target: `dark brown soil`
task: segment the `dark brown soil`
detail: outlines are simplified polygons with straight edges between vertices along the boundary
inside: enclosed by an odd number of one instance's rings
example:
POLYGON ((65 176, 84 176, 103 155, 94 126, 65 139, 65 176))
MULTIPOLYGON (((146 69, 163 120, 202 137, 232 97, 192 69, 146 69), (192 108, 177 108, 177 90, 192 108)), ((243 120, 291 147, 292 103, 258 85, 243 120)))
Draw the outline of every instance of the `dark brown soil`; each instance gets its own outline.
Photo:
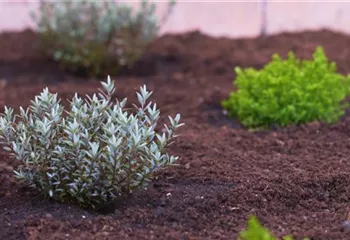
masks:
MULTIPOLYGON (((113 214, 99 215, 76 207, 43 200, 36 192, 17 182, 11 174, 17 163, 10 159, 6 153, 0 151, 0 239, 8 240, 27 239, 135 239, 236 239, 238 232, 245 227, 248 216, 254 214, 277 235, 292 234, 299 239, 304 236, 320 240, 350 239, 350 227, 344 227, 350 203, 350 117, 344 117, 338 124, 328 125, 316 122, 303 126, 253 133, 241 127, 238 121, 229 119, 223 113, 219 103, 232 90, 233 66, 260 67, 269 61, 272 53, 276 52, 285 56, 289 50, 294 50, 299 57, 310 57, 317 45, 323 45, 330 59, 336 61, 341 73, 350 73, 350 36, 327 31, 275 35, 266 38, 232 40, 223 38, 212 38, 197 32, 164 36, 155 42, 145 58, 158 70, 154 76, 140 77, 133 76, 113 77, 117 84, 117 97, 127 97, 131 103, 135 100, 135 91, 144 83, 154 91, 153 99, 161 109, 162 116, 181 114, 186 125, 181 131, 182 135, 169 151, 180 156, 179 167, 169 169, 158 174, 158 178, 150 185, 148 190, 138 192, 128 201, 121 204, 113 214)), ((99 82, 74 77, 61 71, 58 66, 39 53, 37 36, 29 30, 21 33, 8 33, 0 35, 0 79, 7 79, 7 85, 0 93, 0 102, 12 107, 27 106, 30 100, 47 85, 51 91, 59 92, 61 98, 71 98, 75 92, 91 94, 99 87, 99 82)))

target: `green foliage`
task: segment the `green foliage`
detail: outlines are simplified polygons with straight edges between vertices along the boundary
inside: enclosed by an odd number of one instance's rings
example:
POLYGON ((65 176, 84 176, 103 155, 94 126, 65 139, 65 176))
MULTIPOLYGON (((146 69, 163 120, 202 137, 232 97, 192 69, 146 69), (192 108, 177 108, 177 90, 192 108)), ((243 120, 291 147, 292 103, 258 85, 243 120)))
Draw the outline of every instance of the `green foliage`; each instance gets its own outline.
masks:
POLYGON ((223 106, 226 109, 231 117, 238 117, 242 124, 250 128, 265 128, 274 125, 285 126, 291 124, 301 124, 317 120, 329 123, 335 122, 344 114, 344 110, 347 105, 344 100, 349 95, 350 77, 341 75, 336 72, 336 63, 328 61, 322 47, 318 47, 314 52, 312 60, 298 60, 293 53, 289 52, 288 59, 282 60, 278 54, 273 55, 272 61, 265 66, 262 70, 257 70, 252 68, 242 69, 238 67, 235 69, 237 77, 234 83, 239 90, 231 93, 229 98, 221 102, 223 106))
POLYGON ((273 237, 269 231, 269 230, 263 227, 257 219, 256 217, 252 216, 251 216, 248 221, 248 228, 245 230, 240 232, 239 236, 239 240, 277 240, 277 238, 273 237))
MULTIPOLYGON (((278 238, 274 237, 270 232, 270 231, 262 226, 255 216, 251 216, 248 221, 248 228, 245 230, 240 232, 238 240, 278 240, 278 238)), ((283 237, 283 240, 293 240, 292 236, 288 235, 283 237)), ((303 239, 306 240, 310 240, 307 238, 303 239)))
MULTIPOLYGON (((33 14, 33 18, 38 26, 42 42, 43 49, 55 60, 59 62, 65 70, 86 75, 95 76, 105 76, 107 72, 111 74, 116 74, 123 68, 132 66, 142 55, 148 46, 154 39, 157 35, 161 24, 156 15, 156 5, 145 0, 141 1, 140 10, 136 13, 131 6, 124 3, 117 3, 117 1, 60 1, 52 2, 40 0, 40 10, 38 15, 33 14)), ((163 23, 169 15, 174 5, 175 1, 170 1, 168 11, 163 19, 163 23)))
POLYGON ((108 82, 101 82, 105 90, 84 100, 76 94, 71 101, 70 110, 64 115, 64 108, 55 94, 50 93, 47 88, 31 102, 31 106, 25 110, 21 107, 19 116, 13 115, 13 109, 5 107, 5 113, 0 115, 0 139, 11 156, 20 161, 21 165, 15 172, 16 177, 27 182, 31 186, 41 191, 43 195, 61 201, 74 201, 85 207, 92 207, 101 206, 119 198, 127 196, 137 189, 146 187, 154 172, 175 163, 178 157, 171 156, 165 151, 172 142, 177 128, 181 126, 179 113, 174 119, 170 117, 170 126, 165 125, 165 129, 160 133, 156 131, 157 124, 160 114, 155 104, 147 101, 153 92, 147 91, 146 86, 141 87, 137 95, 139 106, 135 105, 135 113, 128 112, 125 108, 127 99, 113 101, 112 97, 115 90, 114 84, 108 76, 108 82), (18 122, 15 117, 21 118, 18 122))

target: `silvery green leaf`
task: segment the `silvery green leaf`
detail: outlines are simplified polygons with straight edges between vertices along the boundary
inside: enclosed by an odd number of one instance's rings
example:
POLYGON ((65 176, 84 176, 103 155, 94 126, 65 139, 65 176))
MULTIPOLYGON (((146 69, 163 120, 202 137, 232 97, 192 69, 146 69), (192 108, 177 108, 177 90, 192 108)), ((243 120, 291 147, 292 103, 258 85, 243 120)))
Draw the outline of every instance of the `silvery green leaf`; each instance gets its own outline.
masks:
POLYGON ((80 135, 74 134, 73 135, 73 144, 76 145, 79 143, 80 139, 80 135))
POLYGON ((145 101, 143 97, 140 93, 136 93, 137 95, 138 102, 142 105, 146 102, 145 101))
POLYGON ((123 108, 124 108, 127 102, 127 98, 124 98, 120 103, 120 107, 123 108))
POLYGON ((89 142, 89 144, 91 148, 90 152, 92 155, 93 156, 97 156, 97 155, 99 148, 99 143, 97 142, 89 142))
POLYGON ((3 149, 7 151, 12 151, 12 149, 6 146, 4 146, 3 149))
POLYGON ((173 126, 175 125, 175 122, 172 117, 168 116, 169 119, 172 127, 173 126))
MULTIPOLYGON (((178 128, 185 125, 185 123, 179 123, 181 124, 177 124, 176 127, 177 128, 178 128)), ((179 135, 174 135, 177 136, 179 135)))
POLYGON ((177 114, 174 119, 177 124, 180 120, 180 114, 177 114))

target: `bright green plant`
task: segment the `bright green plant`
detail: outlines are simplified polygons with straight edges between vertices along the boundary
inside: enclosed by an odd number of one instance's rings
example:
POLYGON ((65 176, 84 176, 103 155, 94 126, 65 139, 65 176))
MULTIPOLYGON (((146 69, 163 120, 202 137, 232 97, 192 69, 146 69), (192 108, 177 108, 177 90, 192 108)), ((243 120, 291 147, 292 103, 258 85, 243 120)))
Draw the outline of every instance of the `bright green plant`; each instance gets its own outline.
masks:
POLYGON ((272 61, 265 66, 262 70, 257 70, 252 68, 242 69, 238 67, 235 69, 237 77, 234 83, 237 87, 237 91, 231 93, 229 98, 221 103, 231 117, 238 117, 242 124, 250 128, 265 128, 274 125, 285 126, 291 124, 302 124, 316 120, 331 123, 335 122, 344 114, 344 110, 347 105, 344 100, 349 95, 350 77, 341 75, 336 72, 336 64, 333 62, 329 62, 322 48, 318 47, 314 53, 312 60, 298 60, 293 53, 289 51, 288 60, 282 60, 278 54, 273 55, 272 61))
MULTIPOLYGON (((262 226, 255 216, 251 216, 248 221, 248 225, 247 229, 240 232, 238 240, 278 240, 278 238, 274 237, 270 232, 270 231, 262 226)), ((288 235, 281 238, 284 240, 293 240, 292 236, 288 235)), ((304 240, 309 240, 308 238, 304 238, 304 240)))
POLYGON ((129 112, 125 109, 127 99, 120 101, 112 99, 115 89, 114 84, 109 77, 107 82, 102 82, 105 91, 83 100, 76 94, 71 101, 70 110, 63 116, 64 108, 55 94, 50 93, 47 88, 31 102, 31 106, 25 110, 21 106, 18 122, 11 108, 5 108, 5 113, 0 116, 0 140, 6 145, 5 150, 9 151, 12 157, 20 161, 21 165, 15 172, 16 177, 25 181, 37 189, 45 196, 61 201, 74 201, 85 207, 92 207, 101 206, 119 198, 127 196, 137 189, 146 187, 155 172, 175 163, 178 157, 171 156, 165 151, 176 136, 175 130, 181 126, 179 113, 174 119, 170 117, 170 126, 165 125, 165 129, 159 133, 156 128, 160 113, 155 104, 147 101, 153 92, 147 91, 146 86, 141 87, 137 95, 139 106, 135 105, 135 113, 129 112))
POLYGON ((33 13, 32 15, 37 25, 42 40, 42 45, 45 52, 51 56, 62 65, 63 69, 76 73, 93 76, 105 76, 107 72, 111 74, 115 74, 119 73, 120 69, 132 66, 143 54, 147 47, 154 39, 157 35, 161 24, 164 23, 174 6, 175 2, 170 0, 168 11, 162 21, 158 20, 156 16, 156 5, 145 0, 141 1, 140 9, 136 13, 130 5, 116 1, 60 1, 52 2, 40 0, 40 8, 38 14, 33 13))

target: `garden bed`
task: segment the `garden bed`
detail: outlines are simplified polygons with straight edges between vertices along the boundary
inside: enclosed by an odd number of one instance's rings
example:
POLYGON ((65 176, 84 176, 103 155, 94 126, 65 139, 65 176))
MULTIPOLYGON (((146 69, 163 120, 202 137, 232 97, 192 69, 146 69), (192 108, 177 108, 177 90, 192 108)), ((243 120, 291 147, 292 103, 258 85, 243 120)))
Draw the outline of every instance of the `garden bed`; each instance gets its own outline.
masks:
MULTIPOLYGON (((114 214, 99 215, 76 207, 43 200, 37 192, 22 185, 13 178, 12 170, 16 165, 4 151, 0 151, 0 239, 192 239, 236 239, 237 233, 245 227, 249 215, 255 215, 278 236, 292 234, 298 237, 308 236, 312 239, 349 239, 350 228, 343 225, 347 219, 350 195, 350 115, 343 117, 339 124, 328 125, 316 122, 306 125, 253 133, 241 127, 237 120, 232 120, 225 116, 220 106, 220 101, 227 97, 232 88, 232 81, 234 77, 233 67, 238 66, 259 68, 269 61, 273 52, 286 56, 288 50, 292 50, 300 57, 310 57, 317 45, 322 45, 330 59, 336 61, 340 73, 350 73, 350 36, 327 31, 275 35, 262 38, 233 40, 222 38, 213 38, 194 32, 178 35, 168 35, 156 40, 145 57, 147 63, 156 68, 157 72, 137 71, 140 76, 130 75, 115 77, 118 98, 128 97, 129 103, 136 101, 135 91, 144 83, 154 92, 153 99, 160 108, 163 119, 168 115, 174 116, 178 111, 186 124, 180 131, 181 136, 171 148, 171 153, 180 156, 179 166, 160 172, 147 191, 138 191, 129 201, 121 202, 114 214)), ((0 110, 4 104, 12 107, 27 106, 30 100, 46 86, 53 92, 58 92, 63 99, 72 97, 75 92, 91 94, 99 87, 99 81, 76 78, 59 70, 57 64, 47 60, 38 49, 39 43, 35 34, 30 31, 19 33, 7 33, 0 35, 0 79, 7 80, 7 85, 0 93, 0 110)))

